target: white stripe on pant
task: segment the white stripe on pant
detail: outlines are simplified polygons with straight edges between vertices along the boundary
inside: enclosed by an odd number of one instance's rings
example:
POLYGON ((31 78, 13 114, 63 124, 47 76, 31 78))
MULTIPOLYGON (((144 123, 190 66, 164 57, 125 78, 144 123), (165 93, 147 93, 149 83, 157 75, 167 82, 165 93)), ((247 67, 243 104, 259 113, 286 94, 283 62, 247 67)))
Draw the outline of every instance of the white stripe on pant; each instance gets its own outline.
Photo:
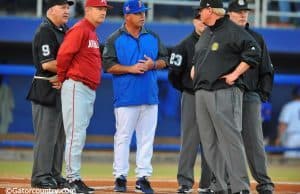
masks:
POLYGON ((66 136, 65 160, 66 164, 66 176, 67 180, 72 181, 80 179, 81 157, 82 151, 85 143, 86 135, 86 130, 89 124, 91 117, 93 113, 93 108, 96 95, 94 90, 85 85, 81 82, 68 79, 63 84, 61 92, 62 106, 63 119, 66 136))

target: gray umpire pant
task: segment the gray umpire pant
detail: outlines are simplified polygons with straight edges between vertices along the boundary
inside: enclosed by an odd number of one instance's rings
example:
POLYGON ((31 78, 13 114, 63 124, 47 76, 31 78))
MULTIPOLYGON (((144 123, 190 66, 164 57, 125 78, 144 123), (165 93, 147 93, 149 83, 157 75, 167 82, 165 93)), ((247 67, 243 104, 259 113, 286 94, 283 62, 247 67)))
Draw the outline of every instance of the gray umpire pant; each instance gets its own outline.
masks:
POLYGON ((231 88, 215 90, 216 91, 197 90, 195 95, 196 97, 196 116, 202 145, 204 150, 204 154, 210 168, 214 174, 217 181, 225 192, 227 192, 227 182, 224 177, 225 173, 224 159, 232 192, 233 194, 242 190, 250 190, 250 184, 247 172, 244 147, 241 134, 242 126, 242 107, 243 93, 238 87, 231 87, 231 88))
POLYGON ((243 137, 246 154, 250 170, 253 177, 258 183, 256 188, 258 192, 265 190, 274 190, 274 185, 270 178, 267 174, 267 162, 264 147, 262 128, 261 113, 261 103, 260 98, 258 94, 254 92, 245 92, 244 96, 243 105, 243 122, 242 137, 243 137))
MULTIPOLYGON (((199 132, 196 120, 195 100, 195 96, 183 91, 181 99, 181 147, 180 151, 178 167, 177 180, 179 185, 184 185, 192 187, 194 184, 194 167, 199 147, 200 143, 200 139, 199 132)), ((199 188, 208 188, 211 182, 212 174, 207 164, 202 151, 201 152, 201 179, 199 183, 199 188)))
POLYGON ((35 138, 34 153, 34 157, 32 173, 32 177, 31 181, 36 182, 46 177, 52 176, 53 178, 61 176, 64 150, 65 146, 65 135, 64 131, 62 118, 62 114, 59 108, 53 107, 45 106, 32 102, 32 112, 34 131, 35 138))

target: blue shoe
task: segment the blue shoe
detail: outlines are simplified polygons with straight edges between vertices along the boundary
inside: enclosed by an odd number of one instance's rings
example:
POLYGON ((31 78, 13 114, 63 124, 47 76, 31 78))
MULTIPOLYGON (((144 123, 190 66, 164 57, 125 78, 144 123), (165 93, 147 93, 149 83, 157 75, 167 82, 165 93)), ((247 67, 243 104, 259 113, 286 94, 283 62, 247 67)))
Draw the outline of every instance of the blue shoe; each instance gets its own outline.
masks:
POLYGON ((140 178, 136 181, 136 187, 135 192, 147 194, 153 194, 154 192, 152 188, 151 187, 150 183, 145 176, 140 178))
POLYGON ((115 181, 114 191, 117 192, 126 192, 127 190, 127 185, 126 187, 127 182, 126 177, 122 175, 118 177, 117 177, 115 181))

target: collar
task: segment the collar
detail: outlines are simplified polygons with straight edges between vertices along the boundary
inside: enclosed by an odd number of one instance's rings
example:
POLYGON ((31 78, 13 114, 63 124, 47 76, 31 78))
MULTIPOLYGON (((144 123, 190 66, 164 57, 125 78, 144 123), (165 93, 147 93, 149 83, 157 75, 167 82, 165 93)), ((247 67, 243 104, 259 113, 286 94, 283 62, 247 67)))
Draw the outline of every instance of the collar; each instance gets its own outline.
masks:
POLYGON ((90 30, 95 31, 96 29, 96 28, 90 21, 85 18, 83 18, 82 21, 90 30))
POLYGON ((212 26, 208 26, 212 32, 213 31, 214 31, 218 28, 222 26, 224 22, 229 20, 229 16, 227 15, 223 16, 225 17, 220 18, 217 20, 216 21, 214 25, 212 26))
POLYGON ((194 30, 192 34, 193 37, 197 39, 199 39, 200 35, 194 30))
POLYGON ((68 29, 66 24, 63 25, 58 27, 59 26, 56 26, 47 16, 44 20, 44 22, 46 22, 47 23, 55 29, 61 32, 66 32, 67 30, 68 29))
POLYGON ((245 28, 246 30, 250 29, 250 24, 248 23, 246 23, 245 28))
MULTIPOLYGON (((126 33, 129 34, 130 34, 126 28, 125 25, 125 23, 123 23, 120 29, 121 31, 126 33)), ((140 33, 140 35, 143 34, 149 33, 147 29, 143 26, 142 27, 140 33)))

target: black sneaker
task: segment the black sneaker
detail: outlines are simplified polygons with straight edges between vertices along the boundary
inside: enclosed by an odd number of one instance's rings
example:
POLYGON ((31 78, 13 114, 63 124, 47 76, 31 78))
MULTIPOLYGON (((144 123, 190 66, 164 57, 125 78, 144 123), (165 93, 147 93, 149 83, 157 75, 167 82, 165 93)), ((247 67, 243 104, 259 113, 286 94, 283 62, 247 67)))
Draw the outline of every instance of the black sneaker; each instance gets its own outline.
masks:
POLYGON ((87 186, 84 182, 82 182, 83 184, 86 188, 90 194, 93 193, 94 193, 95 189, 87 186))
POLYGON ((57 189, 57 184, 56 180, 52 177, 50 176, 46 176, 48 177, 41 178, 36 181, 32 181, 31 184, 32 187, 34 188, 49 189, 57 189))
POLYGON ((95 189, 91 187, 87 187, 88 190, 90 194, 95 192, 95 189))
POLYGON ((71 189, 73 189, 77 192, 75 193, 89 194, 94 192, 90 190, 82 180, 76 180, 74 181, 70 183, 69 182, 71 189))
POLYGON ((115 181, 114 191, 117 192, 126 192, 127 190, 127 185, 126 187, 127 182, 126 177, 122 175, 118 177, 117 177, 115 181))
POLYGON ((191 186, 183 185, 182 185, 178 188, 177 193, 189 193, 193 192, 193 190, 191 186))
POLYGON ((273 194, 273 191, 271 190, 263 190, 258 192, 260 194, 273 194))
POLYGON ((57 183, 57 188, 60 189, 66 188, 70 188, 70 185, 68 181, 64 178, 60 176, 59 177, 55 177, 55 179, 57 183))
POLYGON ((150 183, 145 176, 140 178, 136 181, 136 185, 135 192, 149 194, 153 194, 154 192, 152 188, 151 187, 150 183))

